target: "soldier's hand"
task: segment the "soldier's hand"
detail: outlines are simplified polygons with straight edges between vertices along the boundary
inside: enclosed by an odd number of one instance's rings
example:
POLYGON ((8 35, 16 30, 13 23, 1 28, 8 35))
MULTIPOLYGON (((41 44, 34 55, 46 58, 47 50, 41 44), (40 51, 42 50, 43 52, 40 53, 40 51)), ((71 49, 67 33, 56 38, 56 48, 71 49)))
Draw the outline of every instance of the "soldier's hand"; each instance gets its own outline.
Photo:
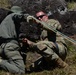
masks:
POLYGON ((27 18, 27 22, 30 22, 30 20, 33 20, 33 16, 28 16, 27 18))
POLYGON ((29 44, 27 45, 32 45, 34 43, 26 38, 23 38, 23 42, 29 44))
POLYGON ((28 16, 27 18, 27 22, 34 21, 32 22, 40 23, 40 21, 33 16, 28 16))

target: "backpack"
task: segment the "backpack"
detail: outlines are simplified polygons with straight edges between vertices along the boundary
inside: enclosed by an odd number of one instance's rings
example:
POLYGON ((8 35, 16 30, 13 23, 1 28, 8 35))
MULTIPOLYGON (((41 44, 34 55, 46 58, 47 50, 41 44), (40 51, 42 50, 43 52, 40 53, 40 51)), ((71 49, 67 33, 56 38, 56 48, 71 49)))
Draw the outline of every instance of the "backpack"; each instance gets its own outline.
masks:
POLYGON ((5 17, 11 13, 13 13, 11 11, 3 8, 0 8, 0 24, 2 22, 5 17))

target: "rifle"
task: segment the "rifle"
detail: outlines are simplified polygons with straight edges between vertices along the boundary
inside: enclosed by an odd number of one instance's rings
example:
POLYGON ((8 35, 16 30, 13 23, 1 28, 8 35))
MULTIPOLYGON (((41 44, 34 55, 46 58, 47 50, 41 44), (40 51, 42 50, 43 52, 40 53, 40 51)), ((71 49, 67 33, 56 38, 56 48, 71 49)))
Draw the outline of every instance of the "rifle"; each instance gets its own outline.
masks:
POLYGON ((44 29, 55 32, 56 34, 58 32, 63 38, 76 45, 76 41, 69 37, 65 35, 57 30, 53 28, 51 27, 53 26, 50 26, 43 22, 37 19, 33 16, 28 16, 27 18, 27 22, 31 21, 29 20, 34 20, 38 23, 40 23, 43 27, 44 29))

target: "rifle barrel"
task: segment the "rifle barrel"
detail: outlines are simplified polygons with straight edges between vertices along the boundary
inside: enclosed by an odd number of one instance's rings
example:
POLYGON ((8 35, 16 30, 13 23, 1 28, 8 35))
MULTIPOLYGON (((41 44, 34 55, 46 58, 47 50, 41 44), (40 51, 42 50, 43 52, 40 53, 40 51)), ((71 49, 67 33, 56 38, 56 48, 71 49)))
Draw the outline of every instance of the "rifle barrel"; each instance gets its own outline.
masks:
POLYGON ((34 20, 42 25, 43 25, 44 28, 50 31, 52 31, 56 33, 58 32, 62 37, 66 39, 72 43, 76 45, 76 41, 69 37, 65 35, 57 30, 53 28, 51 27, 53 26, 50 26, 43 22, 39 20, 34 17, 33 18, 34 20))
POLYGON ((72 43, 76 45, 76 41, 71 38, 67 36, 55 29, 50 26, 45 24, 44 22, 44 24, 42 23, 44 27, 45 28, 46 28, 56 33, 58 32, 62 37, 66 39, 72 43))

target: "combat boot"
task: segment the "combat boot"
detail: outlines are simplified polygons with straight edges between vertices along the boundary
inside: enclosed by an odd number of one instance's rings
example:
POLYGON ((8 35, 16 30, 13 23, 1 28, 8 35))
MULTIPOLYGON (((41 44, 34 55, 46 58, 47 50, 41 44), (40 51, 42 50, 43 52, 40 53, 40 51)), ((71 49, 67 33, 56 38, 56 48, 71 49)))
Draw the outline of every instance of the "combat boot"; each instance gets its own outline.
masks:
POLYGON ((69 66, 69 65, 60 58, 56 59, 57 66, 61 68, 65 68, 69 66))

